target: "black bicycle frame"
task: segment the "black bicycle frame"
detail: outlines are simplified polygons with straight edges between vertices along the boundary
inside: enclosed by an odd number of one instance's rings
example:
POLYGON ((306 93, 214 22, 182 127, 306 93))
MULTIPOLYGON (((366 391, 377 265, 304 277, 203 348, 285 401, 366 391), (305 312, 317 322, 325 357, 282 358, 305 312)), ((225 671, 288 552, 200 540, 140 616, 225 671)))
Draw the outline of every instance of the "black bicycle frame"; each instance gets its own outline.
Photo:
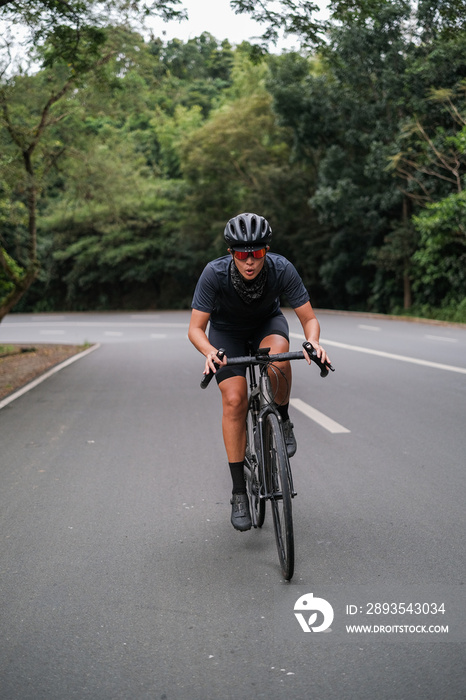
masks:
MULTIPOLYGON (((280 424, 282 423, 282 419, 279 413, 272 403, 272 397, 266 397, 267 402, 264 406, 260 407, 261 395, 261 389, 257 382, 255 368, 255 364, 249 364, 248 368, 250 392, 249 401, 257 401, 259 404, 259 409, 256 418, 256 429, 259 433, 258 440, 255 441, 256 452, 260 451, 259 460, 262 478, 261 480, 264 493, 259 493, 259 498, 280 500, 281 494, 271 493, 265 469, 265 461, 263 452, 264 442, 264 426, 267 416, 272 413, 275 414, 280 424)), ((267 373, 269 362, 269 356, 264 354, 264 358, 267 357, 267 361, 256 363, 259 364, 260 377, 265 379, 267 373)), ((291 497, 297 496, 293 486, 291 469, 289 467, 288 472, 291 497)), ((256 357, 252 353, 251 358, 256 357)))

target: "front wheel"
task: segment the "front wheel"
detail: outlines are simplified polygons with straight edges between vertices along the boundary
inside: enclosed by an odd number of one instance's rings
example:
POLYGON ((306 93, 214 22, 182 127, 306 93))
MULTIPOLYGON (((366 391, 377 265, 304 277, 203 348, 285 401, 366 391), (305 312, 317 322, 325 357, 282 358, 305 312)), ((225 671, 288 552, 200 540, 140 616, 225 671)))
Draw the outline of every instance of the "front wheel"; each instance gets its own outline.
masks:
POLYGON ((290 467, 283 435, 277 416, 271 413, 266 416, 264 437, 265 449, 265 462, 267 478, 267 485, 271 498, 271 505, 276 541, 280 564, 284 578, 289 581, 292 577, 294 570, 294 545, 291 492, 290 485, 290 467))
POLYGON ((256 452, 255 437, 255 428, 253 424, 252 414, 249 410, 247 420, 247 446, 245 464, 245 477, 250 503, 251 514, 253 526, 261 528, 264 522, 266 503, 265 499, 261 497, 261 489, 258 460, 256 452))

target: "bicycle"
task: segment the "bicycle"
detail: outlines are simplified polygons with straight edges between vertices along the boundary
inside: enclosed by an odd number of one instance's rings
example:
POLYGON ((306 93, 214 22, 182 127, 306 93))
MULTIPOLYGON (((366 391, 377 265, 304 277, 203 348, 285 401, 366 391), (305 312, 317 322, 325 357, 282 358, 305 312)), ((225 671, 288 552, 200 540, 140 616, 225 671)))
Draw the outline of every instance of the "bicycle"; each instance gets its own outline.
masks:
MULTIPOLYGON (((252 524, 254 528, 261 528, 264 522, 266 506, 266 500, 270 501, 279 560, 283 576, 288 582, 292 578, 294 571, 294 542, 292 508, 292 500, 297 494, 294 488, 291 469, 283 432, 283 422, 275 404, 269 370, 276 374, 282 371, 275 365, 281 362, 306 358, 303 351, 292 352, 270 355, 270 348, 261 348, 255 351, 249 348, 249 355, 240 357, 227 358, 227 365, 243 365, 248 368, 249 380, 249 390, 247 420, 247 446, 244 467, 247 491, 249 498, 252 524), (258 382, 256 368, 260 368, 258 382)), ((322 377, 327 376, 329 371, 334 371, 333 365, 321 363, 312 345, 307 341, 302 345, 310 359, 320 367, 322 377)), ((215 374, 211 373, 205 375, 201 382, 201 388, 206 388, 215 374)), ((225 352, 219 349, 218 358, 222 360, 225 352)))

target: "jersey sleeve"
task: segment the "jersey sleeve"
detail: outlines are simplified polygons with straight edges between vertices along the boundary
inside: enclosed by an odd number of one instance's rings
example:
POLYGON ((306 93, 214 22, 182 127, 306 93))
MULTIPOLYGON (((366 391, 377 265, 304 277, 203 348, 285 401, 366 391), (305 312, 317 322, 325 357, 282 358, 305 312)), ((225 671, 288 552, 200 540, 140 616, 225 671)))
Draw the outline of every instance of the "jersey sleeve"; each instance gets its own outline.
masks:
POLYGON ((283 292, 292 308, 297 308, 310 301, 310 296, 301 278, 293 264, 288 261, 284 272, 283 283, 284 283, 283 292))
POLYGON ((208 264, 204 269, 198 281, 195 289, 191 306, 194 309, 211 314, 215 307, 215 303, 218 291, 218 283, 215 273, 210 264, 208 264))

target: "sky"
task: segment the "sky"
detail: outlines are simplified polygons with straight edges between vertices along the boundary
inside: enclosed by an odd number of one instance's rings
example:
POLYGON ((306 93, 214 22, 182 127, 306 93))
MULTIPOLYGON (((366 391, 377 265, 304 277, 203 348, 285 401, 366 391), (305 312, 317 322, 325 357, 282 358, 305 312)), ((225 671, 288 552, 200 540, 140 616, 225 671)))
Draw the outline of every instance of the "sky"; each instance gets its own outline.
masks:
MULTIPOLYGON (((202 32, 207 31, 219 40, 227 39, 234 44, 260 36, 264 30, 260 25, 252 20, 247 14, 237 15, 231 10, 229 0, 183 0, 182 4, 188 10, 189 21, 178 22, 174 21, 166 23, 159 19, 154 19, 151 25, 155 35, 159 35, 166 40, 178 38, 184 41, 199 36, 202 32)), ((299 43, 296 37, 289 37, 280 41, 277 50, 298 48, 299 43)), ((316 4, 325 8, 327 4, 326 0, 315 0, 316 4)))

